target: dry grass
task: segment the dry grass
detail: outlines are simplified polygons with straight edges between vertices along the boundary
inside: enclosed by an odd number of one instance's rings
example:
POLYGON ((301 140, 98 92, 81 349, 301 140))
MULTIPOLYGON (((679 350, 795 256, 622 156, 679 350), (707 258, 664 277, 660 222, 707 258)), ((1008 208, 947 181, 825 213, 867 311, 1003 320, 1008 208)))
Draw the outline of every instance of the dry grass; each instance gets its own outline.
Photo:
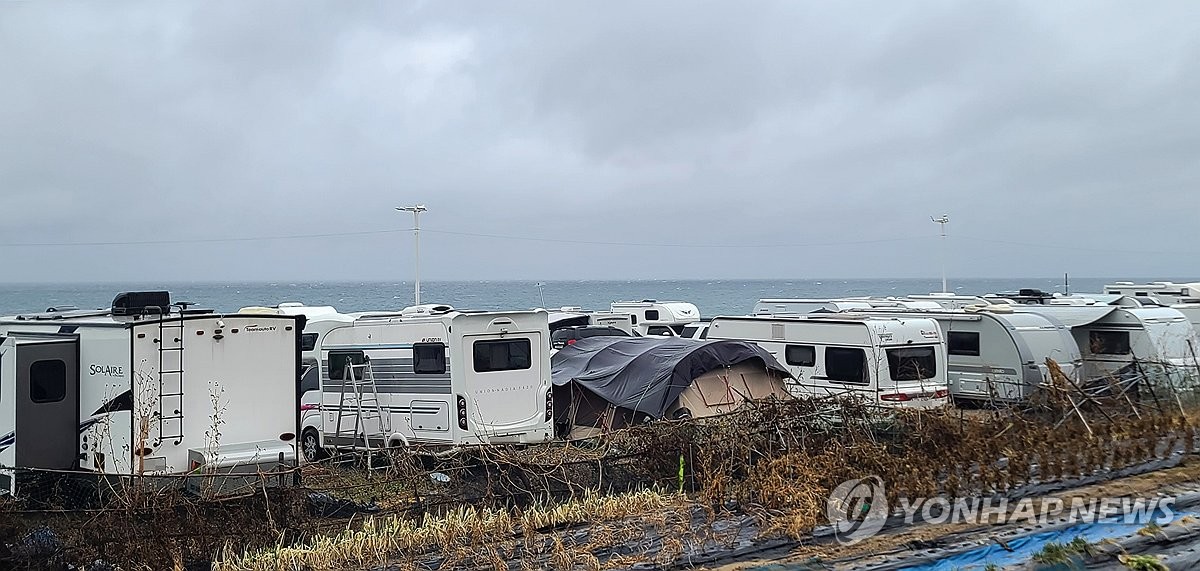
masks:
MULTIPOLYGON (((504 559, 497 550, 525 532, 589 523, 594 524, 662 511, 682 503, 683 497, 663 495, 650 490, 616 496, 592 496, 551 506, 533 506, 523 510, 462 507, 439 516, 427 515, 420 522, 397 517, 367 518, 360 528, 316 539, 304 545, 284 546, 242 553, 226 548, 212 565, 213 571, 244 570, 344 569, 348 566, 383 565, 396 558, 426 555, 438 551, 451 554, 456 562, 469 559, 496 565, 504 559)), ((550 561, 553 568, 572 569, 577 564, 590 568, 600 569, 599 561, 589 552, 580 552, 565 544, 555 536, 550 561)))

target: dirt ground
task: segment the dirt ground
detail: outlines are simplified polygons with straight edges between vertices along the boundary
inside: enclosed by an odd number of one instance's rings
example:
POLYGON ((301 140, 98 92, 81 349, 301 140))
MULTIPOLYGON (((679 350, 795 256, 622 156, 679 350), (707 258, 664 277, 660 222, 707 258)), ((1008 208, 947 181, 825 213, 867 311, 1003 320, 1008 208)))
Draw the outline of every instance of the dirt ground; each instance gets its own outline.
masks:
MULTIPOLYGON (((954 537, 965 540, 975 535, 984 540, 1005 526, 970 524, 921 524, 888 531, 852 545, 843 545, 835 543, 822 543, 797 547, 785 553, 708 568, 721 571, 746 571, 777 566, 798 565, 816 559, 838 566, 837 562, 860 564, 868 564, 869 560, 886 556, 895 556, 914 551, 912 546, 922 546, 943 538, 954 537)), ((1200 485, 1200 457, 1190 456, 1178 466, 1154 472, 1056 492, 1052 496, 1068 502, 1073 498, 1120 497, 1179 493, 1190 484, 1200 485)), ((1195 491, 1196 486, 1191 486, 1188 491, 1195 491)), ((1036 498, 1035 505, 1041 504, 1036 498)))

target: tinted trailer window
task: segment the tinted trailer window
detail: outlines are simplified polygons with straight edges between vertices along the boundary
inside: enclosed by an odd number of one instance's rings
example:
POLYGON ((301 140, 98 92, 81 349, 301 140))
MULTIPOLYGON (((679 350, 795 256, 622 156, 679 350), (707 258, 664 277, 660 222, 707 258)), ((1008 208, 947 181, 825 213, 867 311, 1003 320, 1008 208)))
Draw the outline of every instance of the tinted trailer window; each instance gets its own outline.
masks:
POLYGON ((1131 353, 1130 338, 1129 332, 1125 331, 1096 331, 1094 330, 1089 332, 1089 344, 1091 353, 1099 355, 1126 355, 1131 353))
POLYGON ((531 343, 529 339, 513 339, 511 340, 494 340, 476 341, 473 345, 473 366, 475 372, 488 372, 531 369, 531 343))
POLYGON ((839 382, 859 384, 870 384, 870 379, 866 364, 865 350, 858 348, 846 348, 830 347, 825 349, 825 376, 830 380, 839 382))
POLYGON ((886 350, 891 378, 896 381, 915 381, 933 378, 937 371, 934 347, 908 347, 897 349, 886 350))

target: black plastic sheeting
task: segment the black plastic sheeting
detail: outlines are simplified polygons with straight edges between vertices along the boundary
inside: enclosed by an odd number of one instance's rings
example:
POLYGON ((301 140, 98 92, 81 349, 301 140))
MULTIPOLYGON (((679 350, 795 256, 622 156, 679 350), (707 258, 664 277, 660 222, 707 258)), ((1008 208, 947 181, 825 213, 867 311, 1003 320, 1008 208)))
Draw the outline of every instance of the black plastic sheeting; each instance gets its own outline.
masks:
POLYGON ((552 356, 552 379, 555 386, 565 386, 573 383, 594 393, 615 406, 659 418, 696 378, 708 372, 754 360, 762 362, 765 368, 787 377, 792 376, 770 353, 752 342, 723 340, 705 341, 679 338, 631 337, 598 337, 583 338, 552 356))

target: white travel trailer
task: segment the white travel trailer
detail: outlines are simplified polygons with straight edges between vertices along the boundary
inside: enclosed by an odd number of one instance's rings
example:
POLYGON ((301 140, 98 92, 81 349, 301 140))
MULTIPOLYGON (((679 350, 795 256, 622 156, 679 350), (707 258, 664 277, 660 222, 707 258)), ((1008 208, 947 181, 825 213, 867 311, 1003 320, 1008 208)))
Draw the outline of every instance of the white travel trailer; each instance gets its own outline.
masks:
POLYGON ((1183 303, 1195 303, 1200 302, 1200 282, 1184 283, 1175 283, 1167 281, 1152 282, 1147 284, 1136 284, 1128 281, 1104 285, 1104 293, 1127 296, 1137 298, 1157 298, 1163 305, 1169 305, 1183 303))
POLYGON ((322 336, 331 329, 354 321, 355 315, 341 313, 331 306, 309 306, 296 302, 286 302, 272 307, 254 306, 240 308, 239 314, 271 314, 278 315, 305 316, 306 324, 301 337, 302 365, 306 367, 319 365, 319 353, 317 347, 322 336))
POLYGON ((849 298, 767 298, 758 300, 752 310, 752 315, 801 315, 823 310, 829 311, 831 302, 839 301, 850 304, 862 304, 859 308, 869 308, 869 297, 851 297, 849 298))
POLYGON ((686 325, 700 321, 700 312, 694 304, 686 302, 672 301, 643 300, 641 301, 624 301, 611 303, 610 311, 614 313, 627 313, 633 316, 632 321, 637 333, 641 335, 678 336, 686 325))
POLYGON ((613 327, 621 330, 633 336, 635 329, 633 322, 633 315, 629 313, 617 313, 606 311, 586 311, 579 307, 563 307, 549 313, 549 327, 552 333, 555 329, 564 327, 581 326, 596 326, 613 327))
POLYGON ((320 414, 306 417, 302 435, 306 448, 315 439, 313 456, 324 450, 393 447, 415 444, 452 445, 520 444, 542 442, 552 438, 552 402, 547 315, 544 310, 466 313, 444 306, 418 306, 393 314, 363 314, 351 323, 331 329, 321 340, 320 414))
MULTIPOLYGON (((4 468, 52 469, 122 475, 164 476, 187 473, 254 473, 297 461, 299 337, 304 325, 304 317, 272 315, 222 315, 171 304, 168 292, 131 292, 117 295, 110 310, 51 312, 0 318, 0 461, 4 468), (219 419, 219 437, 213 431, 219 419)), ((0 473, 0 489, 19 494, 21 470, 0 473)))
POLYGON ((943 307, 935 302, 892 297, 853 297, 849 298, 830 298, 826 299, 808 298, 791 298, 761 299, 757 301, 752 311, 752 315, 783 315, 838 312, 862 310, 866 311, 879 308, 892 309, 931 310, 939 309, 943 307))
POLYGON ((1054 318, 1070 329, 1084 361, 1082 378, 1086 380, 1110 376, 1137 361, 1145 372, 1166 371, 1172 380, 1195 375, 1200 350, 1195 330, 1184 314, 1175 309, 1163 307, 1147 307, 1135 308, 1106 305, 1085 306, 1028 306, 1017 310, 1036 313, 1054 318))
POLYGON ((926 301, 934 303, 945 309, 956 310, 964 309, 970 306, 975 306, 1010 303, 1009 299, 994 295, 981 296, 961 295, 953 293, 945 293, 935 292, 933 293, 907 296, 907 299, 918 301, 926 301))
POLYGON ((891 311, 876 310, 875 315, 918 317, 933 319, 938 323, 947 345, 947 380, 951 396, 956 400, 1018 402, 1028 399, 1050 375, 1046 362, 1047 357, 1053 359, 1069 377, 1082 365, 1082 357, 1069 329, 1050 317, 1032 313, 1013 313, 1011 307, 998 305, 975 308, 971 311, 953 311, 947 310, 924 312, 899 310, 891 311))
POLYGON ((937 322, 928 318, 900 316, 884 317, 865 315, 828 314, 727 317, 714 317, 708 329, 708 339, 732 339, 753 341, 771 353, 788 368, 796 380, 788 387, 796 396, 817 396, 856 394, 875 404, 923 408, 937 407, 948 403, 946 350, 937 322))

